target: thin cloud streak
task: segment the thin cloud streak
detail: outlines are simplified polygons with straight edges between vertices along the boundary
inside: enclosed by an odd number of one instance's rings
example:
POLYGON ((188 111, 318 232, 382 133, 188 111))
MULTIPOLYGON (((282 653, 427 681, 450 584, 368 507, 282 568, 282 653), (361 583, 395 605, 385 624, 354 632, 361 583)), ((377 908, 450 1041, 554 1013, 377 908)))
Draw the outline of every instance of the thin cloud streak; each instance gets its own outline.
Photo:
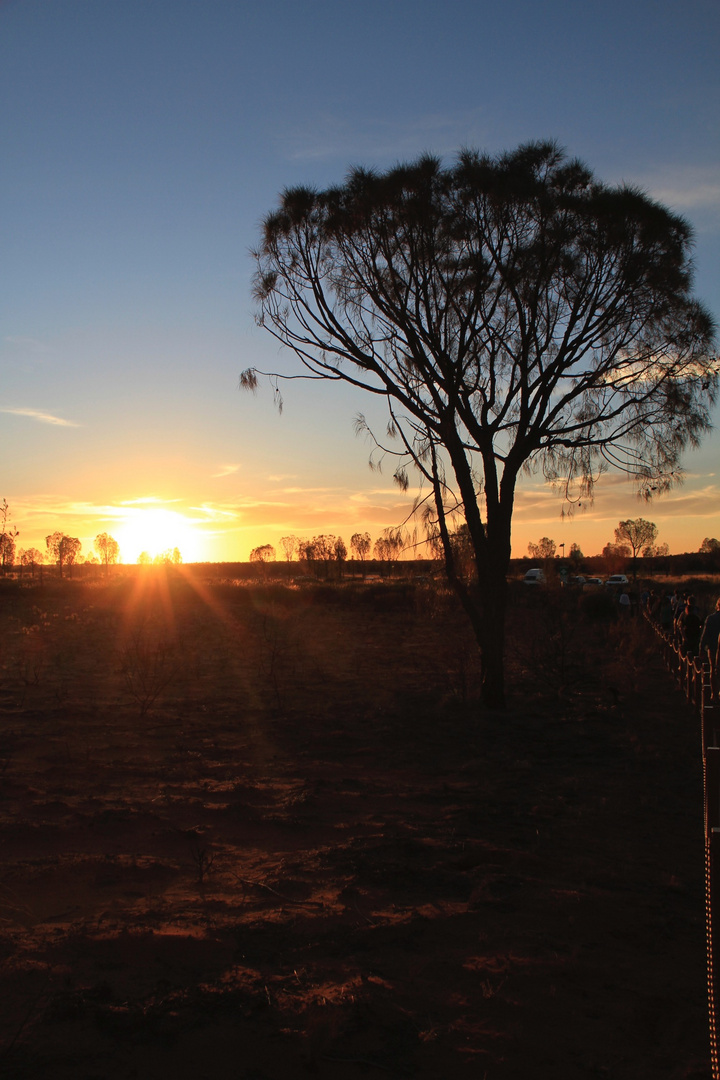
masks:
POLYGON ((444 155, 456 153, 459 146, 484 144, 487 140, 487 122, 484 108, 477 108, 450 114, 427 113, 408 121, 375 117, 362 124, 355 124, 333 113, 318 115, 305 128, 286 133, 285 138, 290 158, 297 160, 341 159, 345 162, 370 159, 394 161, 416 156, 432 146, 433 152, 444 155))
POLYGON ((7 414, 30 418, 42 423, 64 427, 81 427, 78 423, 67 420, 45 412, 40 410, 17 408, 0 408, 0 412, 7 414))
POLYGON ((230 464, 221 466, 221 471, 212 474, 212 478, 222 478, 236 474, 241 468, 241 464, 230 464))

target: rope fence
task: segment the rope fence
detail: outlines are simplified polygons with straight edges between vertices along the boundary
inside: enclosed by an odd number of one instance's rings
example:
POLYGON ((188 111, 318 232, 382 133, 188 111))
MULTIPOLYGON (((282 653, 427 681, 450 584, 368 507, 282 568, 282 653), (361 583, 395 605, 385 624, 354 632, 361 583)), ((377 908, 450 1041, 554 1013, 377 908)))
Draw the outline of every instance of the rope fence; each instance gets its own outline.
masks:
POLYGON ((707 653, 704 660, 690 652, 669 633, 651 619, 646 611, 646 618, 661 641, 664 666, 673 677, 700 719, 702 755, 704 807, 705 873, 705 896, 709 1027, 711 1064, 713 1080, 720 1080, 720 1061, 718 1043, 718 1022, 717 1009, 720 994, 720 858, 720 645, 714 658, 707 653))

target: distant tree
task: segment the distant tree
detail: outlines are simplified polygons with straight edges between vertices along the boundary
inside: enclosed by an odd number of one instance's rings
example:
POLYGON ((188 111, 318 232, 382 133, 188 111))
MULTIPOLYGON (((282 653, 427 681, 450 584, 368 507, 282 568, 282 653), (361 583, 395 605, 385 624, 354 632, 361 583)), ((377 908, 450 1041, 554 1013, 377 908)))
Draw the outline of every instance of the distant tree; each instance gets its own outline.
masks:
POLYGON ((706 537, 702 542, 699 551, 704 554, 716 554, 720 553, 720 541, 715 538, 710 538, 706 537))
POLYGON ((280 545, 285 555, 286 561, 291 561, 298 547, 298 540, 294 535, 290 535, 281 538, 280 545))
POLYGON ((538 560, 548 560, 554 558, 556 553, 556 546, 555 541, 547 537, 542 537, 537 544, 530 542, 528 545, 528 551, 531 558, 538 560))
MULTIPOLYGON (((341 187, 286 189, 276 211, 265 217, 257 258, 255 290, 259 323, 293 351, 314 379, 340 380, 387 401, 389 447, 377 444, 381 452, 396 453, 398 483, 406 490, 412 465, 428 486, 444 548, 446 572, 472 624, 481 654, 482 701, 489 707, 504 707, 504 650, 512 519, 519 477, 535 467, 571 500, 589 499, 598 474, 609 465, 626 471, 645 493, 667 489, 678 477, 681 452, 708 431, 719 378, 712 317, 692 295, 691 231, 687 223, 633 187, 609 187, 552 143, 533 143, 495 157, 465 149, 450 167, 429 154, 383 173, 355 167, 341 187), (477 571, 472 588, 457 575, 446 517, 459 511, 467 522, 477 571)), ((241 387, 254 390, 260 373, 252 369, 241 374, 241 387)))
POLYGON ((34 547, 31 547, 20 552, 20 562, 22 567, 29 567, 31 571, 31 576, 35 577, 35 568, 44 564, 44 554, 34 547))
POLYGON ((276 552, 274 547, 269 544, 264 544, 253 549, 250 554, 250 561, 253 562, 267 563, 276 560, 276 552))
POLYGON ((61 532, 57 531, 46 537, 46 543, 48 554, 58 565, 60 577, 63 577, 64 567, 72 567, 81 551, 81 543, 78 538, 71 537, 61 532))
POLYGON ((631 549, 627 544, 607 543, 602 550, 602 556, 605 561, 606 570, 610 574, 621 572, 625 567, 631 556, 631 549))
POLYGON ((119 546, 116 540, 106 532, 97 535, 94 541, 94 546, 107 573, 109 565, 117 563, 119 556, 119 546))
MULTIPOLYGON (((463 523, 450 533, 454 561, 457 567, 458 573, 462 575, 465 580, 470 580, 475 572, 475 566, 471 539, 467 525, 463 523)), ((441 555, 442 546, 440 543, 438 554, 441 555)))
MULTIPOLYGON (((153 565, 158 566, 177 566, 182 564, 182 556, 178 547, 164 551, 155 555, 152 561, 148 555, 148 561, 151 561, 153 565)), ((140 562, 140 556, 137 561, 140 562)))
POLYGON ((398 559, 404 548, 405 544, 405 535, 401 529, 385 528, 382 535, 375 543, 374 548, 375 557, 380 561, 392 562, 398 559))
POLYGON ((337 562, 344 562, 347 558, 348 554, 346 545, 342 537, 338 537, 335 542, 334 549, 334 555, 337 562))
POLYGON ((617 544, 624 544, 630 547, 632 558, 632 576, 637 577, 637 570, 636 566, 638 554, 642 551, 648 550, 652 553, 658 533, 658 528, 656 524, 641 518, 621 521, 615 531, 615 540, 617 544))
POLYGON ((306 538, 302 538, 298 540, 298 557, 299 561, 303 561, 310 562, 314 561, 315 555, 315 549, 313 543, 313 541, 306 538))
POLYGON ((100 565, 100 559, 95 554, 89 553, 85 559, 85 565, 100 565))
POLYGON ((669 546, 667 542, 663 542, 662 544, 656 545, 654 549, 654 553, 655 557, 667 557, 670 553, 669 546))
POLYGON ((15 562, 15 556, 16 544, 15 535, 11 531, 0 533, 0 562, 4 572, 13 567, 15 562))
POLYGON ((365 561, 371 549, 371 538, 369 533, 366 532, 362 533, 356 533, 351 536, 351 549, 355 557, 360 561, 365 561))
POLYGON ((146 551, 142 551, 138 556, 136 562, 140 565, 147 566, 152 564, 153 560, 150 554, 146 551))
POLYGON ((10 525, 11 511, 7 501, 3 498, 0 504, 0 562, 4 573, 14 565, 16 541, 19 533, 16 527, 10 525))
POLYGON ((579 545, 574 542, 571 546, 568 558, 573 565, 576 566, 584 559, 584 557, 579 545))

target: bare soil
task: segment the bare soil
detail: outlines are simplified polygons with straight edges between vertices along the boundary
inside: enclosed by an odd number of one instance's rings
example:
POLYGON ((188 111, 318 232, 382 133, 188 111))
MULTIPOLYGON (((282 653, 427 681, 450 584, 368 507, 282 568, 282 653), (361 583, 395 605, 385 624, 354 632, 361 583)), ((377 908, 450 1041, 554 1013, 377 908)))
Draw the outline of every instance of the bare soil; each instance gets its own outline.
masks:
POLYGON ((654 643, 641 620, 607 623, 582 616, 575 595, 516 593, 511 614, 508 713, 484 714, 478 706, 476 651, 451 596, 429 584, 288 587, 204 581, 199 573, 138 572, 104 582, 47 582, 40 588, 8 583, 0 592, 0 1070, 8 1080, 48 1077, 58 1080, 264 1080, 396 1077, 440 1080, 710 1078, 705 963, 701 773, 698 724, 661 669, 654 643))

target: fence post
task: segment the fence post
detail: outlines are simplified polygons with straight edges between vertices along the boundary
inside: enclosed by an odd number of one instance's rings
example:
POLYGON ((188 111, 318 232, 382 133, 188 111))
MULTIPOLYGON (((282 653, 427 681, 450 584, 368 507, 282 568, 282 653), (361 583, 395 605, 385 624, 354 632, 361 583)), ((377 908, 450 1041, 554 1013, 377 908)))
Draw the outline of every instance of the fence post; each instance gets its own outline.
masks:
POLYGON ((701 691, 702 696, 701 707, 701 725, 702 747, 703 764, 705 764, 706 754, 708 747, 716 743, 715 726, 715 711, 713 701, 712 685, 703 673, 703 681, 701 691))
POLYGON ((718 976, 720 972, 720 934, 713 933, 714 915, 720 890, 720 746, 707 746, 705 754, 705 835, 706 869, 706 927, 708 996, 710 1051, 713 1080, 720 1080, 720 1060, 718 1050, 717 1003, 718 995, 718 976))

